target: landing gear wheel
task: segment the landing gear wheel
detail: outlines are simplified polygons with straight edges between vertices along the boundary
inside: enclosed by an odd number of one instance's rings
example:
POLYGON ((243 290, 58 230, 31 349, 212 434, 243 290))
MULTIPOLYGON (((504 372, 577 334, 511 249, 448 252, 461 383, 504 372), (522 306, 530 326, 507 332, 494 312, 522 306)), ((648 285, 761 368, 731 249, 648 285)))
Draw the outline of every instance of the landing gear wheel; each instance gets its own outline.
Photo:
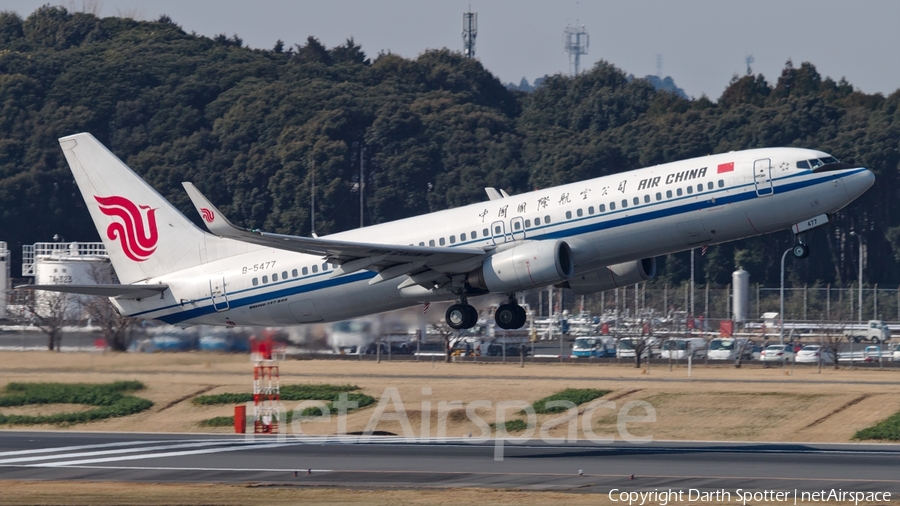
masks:
POLYGON ((516 305, 517 311, 517 324, 515 328, 520 328, 524 326, 527 320, 527 315, 525 310, 522 306, 516 305))
POLYGON ((498 326, 502 329, 509 330, 521 328, 525 324, 526 318, 526 314, 524 308, 516 304, 504 304, 499 306, 495 313, 495 320, 498 326))
POLYGON ((471 305, 465 305, 468 309, 469 315, 469 319, 465 328, 471 328, 475 326, 478 322, 479 316, 478 310, 471 305))
POLYGON ((466 305, 460 304, 454 304, 448 308, 445 314, 445 319, 448 326, 455 330, 463 329, 469 318, 469 313, 466 305))
POLYGON ((794 245, 792 251, 793 256, 798 259, 804 259, 808 257, 810 253, 810 249, 808 245, 798 243, 798 244, 794 245))
POLYGON ((449 307, 445 314, 445 319, 447 323, 452 329, 456 330, 472 328, 477 323, 478 315, 477 311, 473 306, 466 304, 454 304, 449 307))

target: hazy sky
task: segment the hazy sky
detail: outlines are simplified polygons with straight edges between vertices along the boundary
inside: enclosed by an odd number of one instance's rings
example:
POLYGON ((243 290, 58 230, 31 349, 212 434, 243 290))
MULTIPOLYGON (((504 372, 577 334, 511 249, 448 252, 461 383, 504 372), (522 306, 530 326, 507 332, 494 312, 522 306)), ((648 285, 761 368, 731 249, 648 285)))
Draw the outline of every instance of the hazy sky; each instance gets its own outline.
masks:
MULTIPOLYGON (((636 77, 657 73, 657 55, 661 55, 662 75, 669 76, 691 96, 718 99, 733 74, 746 72, 745 57, 754 56, 753 70, 774 85, 788 57, 796 64, 810 60, 822 75, 846 80, 866 93, 891 93, 900 87, 900 1, 783 0, 725 1, 694 0, 690 1, 634 0, 625 1, 529 0, 373 0, 281 1, 271 0, 130 0, 70 1, 58 2, 73 11, 98 5, 101 16, 126 15, 151 21, 166 13, 186 31, 208 36, 237 34, 250 47, 271 48, 279 38, 289 45, 304 42, 312 34, 330 48, 352 36, 372 58, 382 49, 411 58, 430 48, 462 49, 461 18, 469 6, 478 14, 476 57, 505 83, 568 71, 570 62, 563 50, 563 30, 567 25, 584 24, 590 36, 589 53, 582 57, 582 69, 603 58, 636 77)), ((25 17, 48 0, 2 0, 0 10, 13 10, 25 17)))

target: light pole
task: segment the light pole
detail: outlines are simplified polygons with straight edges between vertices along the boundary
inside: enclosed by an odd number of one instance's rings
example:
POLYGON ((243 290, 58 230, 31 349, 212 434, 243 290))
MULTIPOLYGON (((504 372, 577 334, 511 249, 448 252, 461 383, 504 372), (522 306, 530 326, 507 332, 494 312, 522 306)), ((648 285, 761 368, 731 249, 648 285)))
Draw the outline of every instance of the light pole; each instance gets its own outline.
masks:
POLYGON ((793 248, 792 247, 785 250, 782 256, 781 261, 780 284, 780 339, 779 344, 784 345, 784 285, 785 263, 785 260, 788 253, 792 252, 793 248))
POLYGON ((860 324, 863 322, 862 317, 863 287, 862 288, 863 278, 863 249, 862 234, 851 229, 849 235, 857 238, 859 246, 858 264, 859 262, 858 279, 859 288, 858 291, 858 321, 860 324))

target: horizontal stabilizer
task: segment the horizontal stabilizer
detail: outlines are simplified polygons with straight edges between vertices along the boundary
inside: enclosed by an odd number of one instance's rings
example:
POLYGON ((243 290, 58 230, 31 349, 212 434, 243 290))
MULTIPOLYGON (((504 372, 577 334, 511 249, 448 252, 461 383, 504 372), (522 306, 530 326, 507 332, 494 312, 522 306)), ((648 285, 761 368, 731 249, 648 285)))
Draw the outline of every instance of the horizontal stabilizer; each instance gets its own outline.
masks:
POLYGON ((78 285, 67 284, 63 285, 22 285, 15 288, 19 289, 23 289, 49 291, 86 295, 110 297, 115 297, 125 299, 142 299, 161 294, 168 289, 168 285, 162 284, 130 285, 110 284, 78 285))

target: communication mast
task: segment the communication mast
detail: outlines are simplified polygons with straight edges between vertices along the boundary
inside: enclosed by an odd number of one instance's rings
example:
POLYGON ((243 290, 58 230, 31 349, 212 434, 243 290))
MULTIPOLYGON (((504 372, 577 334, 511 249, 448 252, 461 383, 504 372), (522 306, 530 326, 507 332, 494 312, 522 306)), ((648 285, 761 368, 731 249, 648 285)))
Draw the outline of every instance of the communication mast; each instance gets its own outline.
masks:
POLYGON ((251 338, 251 360, 254 364, 253 394, 254 408, 253 417, 254 433, 275 433, 279 431, 280 416, 284 409, 280 399, 280 379, 278 362, 284 359, 284 349, 274 341, 270 335, 266 335, 262 340, 251 338))
POLYGON ((463 13, 462 24, 462 36, 464 44, 464 48, 463 52, 465 57, 474 58, 475 54, 475 42, 477 34, 477 13, 468 12, 463 13))
POLYGON ((588 54, 589 38, 584 25, 573 27, 567 26, 564 31, 564 47, 569 56, 570 64, 570 72, 573 77, 578 74, 580 67, 580 56, 588 54))

